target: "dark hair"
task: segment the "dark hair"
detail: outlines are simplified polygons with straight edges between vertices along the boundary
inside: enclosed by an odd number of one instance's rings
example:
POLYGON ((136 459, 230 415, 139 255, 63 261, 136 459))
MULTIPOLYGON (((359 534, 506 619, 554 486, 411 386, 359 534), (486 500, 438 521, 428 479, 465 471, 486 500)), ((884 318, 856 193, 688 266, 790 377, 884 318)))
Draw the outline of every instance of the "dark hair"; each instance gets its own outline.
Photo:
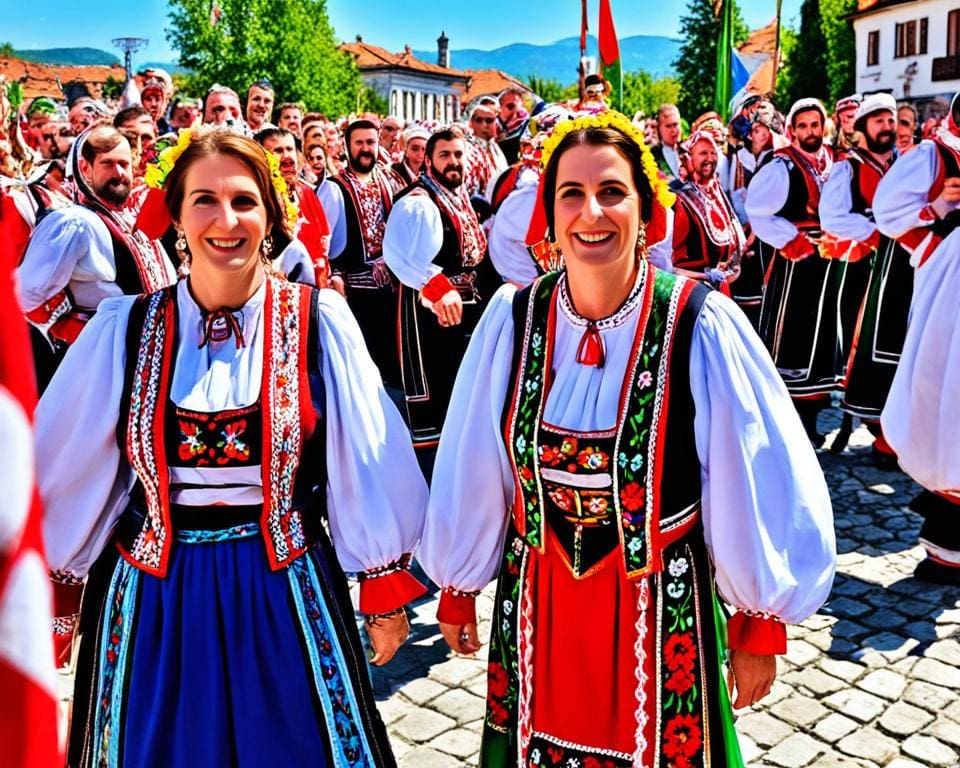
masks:
POLYGON ((119 128, 129 121, 135 119, 145 116, 153 120, 151 113, 143 107, 139 105, 134 105, 118 112, 114 118, 113 123, 114 127, 119 128))
POLYGON ((223 129, 208 131, 193 139, 177 160, 167 177, 164 187, 167 208, 173 221, 179 222, 185 191, 185 179, 190 166, 198 160, 219 155, 234 157, 246 166, 255 182, 266 210, 268 234, 273 238, 275 253, 279 253, 291 239, 286 230, 285 209, 273 186, 270 166, 263 148, 251 139, 223 129))
POLYGON ((458 125, 453 125, 433 133, 429 138, 426 145, 426 156, 433 160, 433 152, 438 142, 443 141, 465 140, 465 135, 462 129, 458 125))
POLYGON ((303 103, 293 102, 282 103, 276 110, 278 115, 282 115, 286 111, 290 109, 297 109, 301 114, 302 117, 306 111, 303 103))
POLYGON ((351 140, 352 133, 358 130, 375 130, 379 135, 379 126, 371 120, 360 119, 352 122, 346 127, 345 134, 345 143, 348 148, 351 140))
POLYGON ((264 77, 253 82, 248 86, 247 95, 249 98, 249 94, 253 87, 273 93, 276 92, 271 82, 264 77))
POLYGON ((554 211, 559 160, 566 151, 575 146, 611 146, 629 163, 634 184, 641 199, 640 218, 643 223, 650 222, 653 210, 654 194, 649 181, 643 170, 643 156, 641 148, 628 136, 615 128, 595 126, 572 131, 563 137, 551 155, 544 172, 543 201, 548 227, 548 239, 555 240, 555 216, 554 211))
POLYGON ((296 147, 296 138, 295 134, 287 129, 272 126, 264 129, 255 134, 254 140, 262 146, 264 146, 266 141, 273 138, 280 138, 288 136, 293 137, 296 147))
POLYGON ((124 142, 130 143, 115 127, 105 124, 98 124, 88 130, 80 149, 81 157, 87 162, 92 164, 98 154, 110 152, 124 142))

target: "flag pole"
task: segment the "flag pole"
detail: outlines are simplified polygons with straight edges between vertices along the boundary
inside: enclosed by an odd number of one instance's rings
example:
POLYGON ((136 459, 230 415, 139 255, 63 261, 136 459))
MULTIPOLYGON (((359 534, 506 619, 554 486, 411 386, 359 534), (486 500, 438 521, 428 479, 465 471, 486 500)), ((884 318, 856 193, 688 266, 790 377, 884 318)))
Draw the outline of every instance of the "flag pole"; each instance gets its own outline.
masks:
POLYGON ((776 85, 778 75, 781 43, 781 14, 782 0, 776 0, 776 20, 775 49, 773 59, 773 71, 771 77, 771 94, 775 95, 776 85))
POLYGON ((581 0, 581 23, 580 46, 580 58, 578 66, 579 79, 578 84, 579 95, 581 102, 585 97, 585 88, 584 81, 586 76, 585 67, 586 48, 588 28, 587 0, 581 0))

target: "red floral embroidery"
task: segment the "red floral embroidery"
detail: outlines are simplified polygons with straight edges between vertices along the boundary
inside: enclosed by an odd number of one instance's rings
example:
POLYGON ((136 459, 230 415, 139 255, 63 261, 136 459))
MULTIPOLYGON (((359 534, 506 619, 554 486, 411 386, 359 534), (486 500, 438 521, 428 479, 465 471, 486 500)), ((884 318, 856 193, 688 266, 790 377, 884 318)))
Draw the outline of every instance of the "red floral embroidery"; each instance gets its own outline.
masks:
POLYGON ((681 666, 673 672, 666 682, 665 687, 678 695, 684 695, 690 690, 695 682, 692 669, 685 666, 681 666))
POLYGON ((616 764, 613 760, 607 759, 602 759, 591 756, 585 756, 583 762, 583 768, 617 768, 616 764))
POLYGON ((672 671, 683 669, 693 672, 696 658, 696 647, 691 632, 673 634, 669 637, 664 646, 664 659, 668 669, 672 671))
POLYGON ((519 469, 519 476, 522 481, 526 483, 533 481, 534 477, 532 470, 526 465, 522 465, 519 469))
POLYGON ((565 755, 565 752, 563 748, 558 746, 551 746, 547 748, 548 754, 555 764, 557 764, 562 760, 565 755))
POLYGON ((609 458, 607 454, 591 446, 579 452, 577 459, 578 464, 585 469, 597 470, 606 468, 609 463, 609 458))
POLYGON ((663 753, 672 760, 671 765, 675 768, 691 768, 692 764, 689 758, 694 757, 701 748, 702 744, 702 735, 699 716, 678 715, 667 723, 664 732, 663 753))
POLYGON ((549 496, 560 509, 566 512, 573 510, 575 505, 575 496, 572 490, 565 487, 561 487, 549 493, 549 496))
POLYGON ((539 447, 539 456, 541 463, 542 463, 548 466, 556 466, 563 458, 563 457, 559 449, 551 446, 543 445, 539 447))
POLYGON ((503 703, 503 698, 507 695, 508 685, 508 677, 506 669, 500 663, 490 662, 488 670, 488 694, 487 701, 489 716, 494 723, 505 727, 509 718, 509 713, 503 703))
POLYGON ((250 457, 250 446, 239 438, 246 432, 247 422, 244 418, 241 420, 227 424, 222 433, 224 439, 223 448, 225 456, 229 459, 245 461, 250 457))
POLYGON ((645 490, 638 482, 630 482, 620 491, 621 500, 623 507, 630 512, 634 512, 641 508, 644 504, 645 498, 645 490))
POLYGON ((560 451, 564 456, 571 456, 577 453, 578 445, 577 439, 573 437, 567 437, 561 442, 560 451))
POLYGON ((181 460, 188 461, 204 453, 208 449, 200 437, 200 430, 199 426, 192 422, 179 419, 179 424, 181 436, 181 441, 178 452, 181 460))

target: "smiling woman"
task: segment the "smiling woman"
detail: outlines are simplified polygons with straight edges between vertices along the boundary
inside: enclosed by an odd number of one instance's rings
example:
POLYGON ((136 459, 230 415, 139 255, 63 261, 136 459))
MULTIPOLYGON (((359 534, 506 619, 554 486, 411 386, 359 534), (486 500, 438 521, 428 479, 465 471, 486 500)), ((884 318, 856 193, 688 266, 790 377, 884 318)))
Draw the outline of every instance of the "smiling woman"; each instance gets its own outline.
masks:
POLYGON ((355 322, 339 294, 285 282, 266 269, 267 241, 282 234, 284 217, 263 149, 250 139, 215 131, 190 140, 165 179, 166 201, 190 275, 165 291, 105 302, 72 348, 37 410, 38 455, 44 458, 39 481, 46 509, 45 541, 51 565, 65 581, 86 578, 69 749, 70 766, 160 766, 227 765, 393 766, 394 761, 373 697, 343 571, 358 572, 374 664, 387 663, 409 632, 403 604, 425 590, 406 570, 421 527, 427 494, 403 421, 385 393, 355 322))
POLYGON ((480 765, 568 766, 742 765, 720 667, 727 647, 736 708, 766 696, 775 677, 775 654, 785 652, 785 621, 801 621, 824 602, 832 580, 835 553, 829 496, 818 464, 775 368, 741 312, 726 297, 691 280, 657 269, 646 260, 646 241, 659 242, 665 194, 641 137, 622 114, 610 113, 560 123, 545 148, 544 201, 550 233, 563 252, 566 271, 547 274, 522 291, 506 285, 497 293, 475 331, 458 376, 439 447, 419 562, 443 590, 438 617, 444 637, 456 652, 479 650, 473 595, 495 576, 499 578, 490 642, 487 710, 480 765), (720 601, 737 609, 728 624, 720 601))

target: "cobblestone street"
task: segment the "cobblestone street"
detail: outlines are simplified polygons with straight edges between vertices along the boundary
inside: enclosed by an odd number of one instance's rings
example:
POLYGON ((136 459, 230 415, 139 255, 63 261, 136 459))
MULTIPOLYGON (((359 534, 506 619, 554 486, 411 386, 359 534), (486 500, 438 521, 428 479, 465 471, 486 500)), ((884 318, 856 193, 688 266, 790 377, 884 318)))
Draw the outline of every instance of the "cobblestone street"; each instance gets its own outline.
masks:
MULTIPOLYGON (((919 766, 960 767, 960 589, 932 586, 910 578, 922 550, 915 544, 921 518, 905 507, 920 488, 901 473, 877 470, 870 461, 870 434, 862 427, 855 431, 844 454, 818 451, 831 491, 837 527, 838 571, 831 598, 820 612, 801 625, 789 628, 789 651, 780 661, 778 679, 770 695, 754 708, 740 711, 737 724, 744 756, 750 766, 837 768, 842 766, 908 768, 919 766)), ((435 626, 436 595, 415 606, 411 639, 387 668, 374 671, 379 702, 401 766, 429 768, 476 765, 486 684, 484 659, 451 658, 435 626)), ((493 585, 479 598, 481 640, 488 639, 493 585)), ((821 427, 838 428, 840 414, 834 409, 821 415, 821 427)))

